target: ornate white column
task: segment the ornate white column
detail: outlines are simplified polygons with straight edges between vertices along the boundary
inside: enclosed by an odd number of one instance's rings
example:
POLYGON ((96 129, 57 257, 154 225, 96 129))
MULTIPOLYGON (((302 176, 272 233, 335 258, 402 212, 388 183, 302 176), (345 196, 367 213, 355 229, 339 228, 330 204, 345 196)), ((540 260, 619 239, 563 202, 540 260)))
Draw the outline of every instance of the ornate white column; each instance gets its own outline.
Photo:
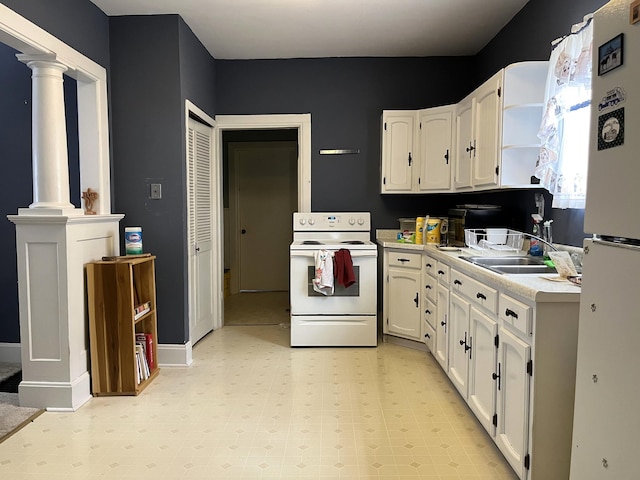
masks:
MULTIPOLYGON (((47 213, 60 214, 67 213, 76 208, 70 203, 69 186, 69 173, 63 83, 63 74, 67 71, 67 67, 52 56, 18 54, 17 58, 32 70, 32 152, 33 174, 33 202, 28 208, 40 210, 36 214, 47 214, 40 209, 55 209, 47 213)), ((31 212, 19 212, 24 215, 31 212)))

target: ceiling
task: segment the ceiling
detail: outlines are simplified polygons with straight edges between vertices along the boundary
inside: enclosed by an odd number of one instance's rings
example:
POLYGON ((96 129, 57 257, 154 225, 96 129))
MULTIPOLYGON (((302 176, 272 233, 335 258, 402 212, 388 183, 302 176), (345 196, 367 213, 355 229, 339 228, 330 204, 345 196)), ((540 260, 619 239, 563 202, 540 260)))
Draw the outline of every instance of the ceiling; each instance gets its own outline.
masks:
POLYGON ((521 9, 529 0, 90 0, 109 16, 157 14, 179 14, 215 59, 263 59, 286 58, 456 56, 477 54, 521 9))

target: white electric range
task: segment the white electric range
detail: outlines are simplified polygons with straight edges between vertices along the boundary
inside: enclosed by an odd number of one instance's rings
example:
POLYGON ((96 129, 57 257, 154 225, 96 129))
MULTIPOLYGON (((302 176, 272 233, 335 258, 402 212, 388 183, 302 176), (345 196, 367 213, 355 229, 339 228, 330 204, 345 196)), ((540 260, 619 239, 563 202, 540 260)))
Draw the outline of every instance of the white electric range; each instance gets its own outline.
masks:
POLYGON ((291 342, 291 346, 377 346, 377 247, 370 239, 371 222, 369 212, 293 213, 293 240, 290 249, 291 342), (334 292, 328 296, 313 289, 313 280, 316 276, 315 253, 321 250, 336 252, 342 249, 348 249, 352 260, 355 283, 347 287, 334 282, 334 292))

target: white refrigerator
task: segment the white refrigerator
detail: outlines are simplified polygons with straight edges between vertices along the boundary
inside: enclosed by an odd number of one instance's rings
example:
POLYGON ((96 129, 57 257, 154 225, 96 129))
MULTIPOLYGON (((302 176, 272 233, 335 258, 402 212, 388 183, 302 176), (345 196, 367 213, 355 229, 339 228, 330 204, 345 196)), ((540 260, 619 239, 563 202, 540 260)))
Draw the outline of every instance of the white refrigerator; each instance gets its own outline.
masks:
POLYGON ((584 242, 585 250, 579 326, 575 405, 570 480, 636 480, 640 478, 640 20, 640 1, 612 0, 594 14, 593 71, 588 177, 585 216, 585 231, 595 237, 584 242))

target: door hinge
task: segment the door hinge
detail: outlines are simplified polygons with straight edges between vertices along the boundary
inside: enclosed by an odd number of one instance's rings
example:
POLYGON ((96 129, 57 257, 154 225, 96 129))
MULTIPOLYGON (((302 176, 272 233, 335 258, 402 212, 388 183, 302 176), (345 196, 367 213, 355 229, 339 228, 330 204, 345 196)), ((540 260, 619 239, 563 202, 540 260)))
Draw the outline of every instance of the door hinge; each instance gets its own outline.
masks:
POLYGON ((496 335, 494 338, 494 344, 497 349, 499 346, 499 335, 496 335))
POLYGON ((498 97, 502 96, 501 95, 501 87, 498 87, 497 94, 498 97))
POLYGON ((492 423, 496 428, 498 424, 498 418, 497 413, 493 415, 492 423))
POLYGON ((524 458, 524 466, 528 471, 530 468, 530 454, 527 454, 524 458))
POLYGON ((533 361, 531 360, 530 359, 527 363, 526 369, 526 373, 528 373, 531 377, 533 373, 533 361))

